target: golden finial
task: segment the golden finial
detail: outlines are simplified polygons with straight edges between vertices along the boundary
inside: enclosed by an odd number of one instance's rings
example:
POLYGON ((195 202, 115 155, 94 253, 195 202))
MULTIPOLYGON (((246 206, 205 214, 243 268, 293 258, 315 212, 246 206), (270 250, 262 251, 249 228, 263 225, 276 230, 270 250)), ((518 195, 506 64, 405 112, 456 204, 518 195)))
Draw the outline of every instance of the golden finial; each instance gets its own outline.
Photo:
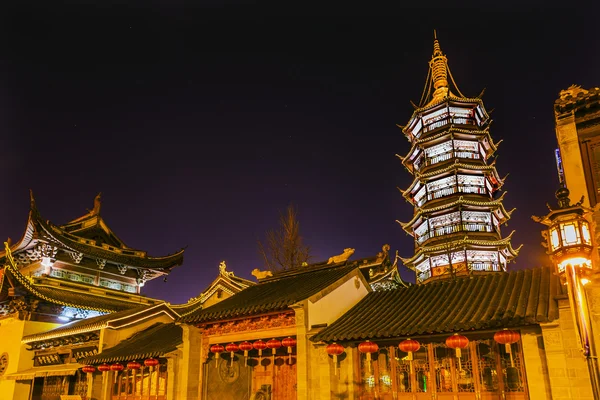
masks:
POLYGON ((447 57, 442 53, 435 29, 434 29, 434 48, 432 58, 429 64, 431 69, 431 74, 433 85, 435 90, 433 96, 436 99, 446 97, 448 93, 448 82, 447 77, 448 73, 447 68, 447 57))

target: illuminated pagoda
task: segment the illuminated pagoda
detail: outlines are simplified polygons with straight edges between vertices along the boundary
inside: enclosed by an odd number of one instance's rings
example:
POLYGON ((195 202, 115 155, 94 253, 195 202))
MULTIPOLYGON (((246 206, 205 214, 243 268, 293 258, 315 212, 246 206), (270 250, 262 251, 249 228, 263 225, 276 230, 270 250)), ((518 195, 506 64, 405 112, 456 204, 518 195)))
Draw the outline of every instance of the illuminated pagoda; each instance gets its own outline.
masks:
POLYGON ((146 252, 128 247, 106 224, 100 214, 101 202, 100 195, 96 196, 93 209, 86 214, 63 225, 56 225, 42 218, 32 195, 29 216, 24 234, 18 242, 9 246, 8 250, 0 252, 0 262, 3 279, 0 279, 0 317, 18 315, 18 319, 59 323, 127 309, 145 304, 150 305, 160 301, 140 296, 140 290, 148 280, 167 275, 173 267, 183 263, 183 250, 164 257, 150 257, 146 252))
POLYGON ((462 94, 456 85, 448 67, 447 59, 435 37, 433 55, 429 65, 429 74, 420 104, 415 110, 407 125, 401 128, 412 146, 405 157, 399 157, 406 168, 414 177, 413 183, 401 193, 415 208, 412 220, 400 225, 415 239, 415 255, 402 260, 406 266, 416 272, 418 282, 460 275, 506 270, 506 264, 516 257, 519 249, 513 249, 510 242, 512 233, 503 239, 499 226, 509 219, 512 211, 507 211, 502 204, 504 194, 497 196, 505 180, 499 176, 492 158, 500 142, 495 143, 490 136, 489 128, 491 121, 481 99, 481 95, 475 98, 468 98, 462 94))

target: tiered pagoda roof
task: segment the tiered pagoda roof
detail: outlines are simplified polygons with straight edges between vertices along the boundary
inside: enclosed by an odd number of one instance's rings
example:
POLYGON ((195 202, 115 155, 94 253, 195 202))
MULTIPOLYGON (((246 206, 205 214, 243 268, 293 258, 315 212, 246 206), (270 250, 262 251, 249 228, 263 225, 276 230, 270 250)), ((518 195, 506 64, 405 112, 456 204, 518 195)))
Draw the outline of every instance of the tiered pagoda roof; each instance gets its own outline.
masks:
POLYGON ((407 125, 401 128, 412 145, 407 156, 398 156, 406 168, 414 177, 410 186, 401 192, 403 196, 414 208, 413 218, 405 223, 398 221, 404 230, 415 238, 415 256, 402 258, 405 265, 417 273, 417 282, 448 278, 460 275, 506 271, 506 266, 519 252, 510 245, 511 234, 503 239, 499 227, 508 221, 513 211, 507 211, 502 204, 504 194, 498 196, 506 178, 500 178, 493 157, 499 143, 492 140, 489 130, 491 121, 480 97, 468 98, 462 94, 455 83, 444 55, 436 37, 425 90, 407 125))

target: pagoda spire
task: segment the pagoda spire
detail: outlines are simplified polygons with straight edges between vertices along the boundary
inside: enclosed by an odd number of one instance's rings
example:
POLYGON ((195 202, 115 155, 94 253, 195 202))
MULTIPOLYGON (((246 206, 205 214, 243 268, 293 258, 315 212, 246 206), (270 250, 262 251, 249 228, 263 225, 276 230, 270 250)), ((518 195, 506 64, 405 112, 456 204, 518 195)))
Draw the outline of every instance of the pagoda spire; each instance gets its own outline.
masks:
POLYGON ((434 32, 434 45, 432 58, 429 63, 431 71, 431 78, 433 82, 433 87, 434 89, 432 101, 438 101, 448 96, 449 89, 448 80, 448 74, 447 57, 442 52, 435 29, 434 32))

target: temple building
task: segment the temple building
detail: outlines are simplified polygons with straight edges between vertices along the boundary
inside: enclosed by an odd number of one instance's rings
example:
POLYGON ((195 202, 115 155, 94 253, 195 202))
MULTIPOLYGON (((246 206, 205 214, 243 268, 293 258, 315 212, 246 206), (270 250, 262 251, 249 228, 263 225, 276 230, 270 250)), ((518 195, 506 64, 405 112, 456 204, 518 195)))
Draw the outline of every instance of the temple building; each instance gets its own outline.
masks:
POLYGON ((404 230, 415 238, 415 253, 412 257, 403 259, 404 265, 416 272, 418 282, 469 274, 505 271, 508 263, 518 255, 518 249, 513 249, 510 242, 512 233, 503 239, 499 227, 508 220, 512 212, 505 209, 502 203, 504 194, 497 196, 504 182, 498 174, 494 161, 489 161, 499 145, 492 140, 489 132, 490 118, 480 97, 470 98, 463 95, 455 84, 449 69, 446 56, 442 52, 439 43, 435 38, 427 83, 420 105, 415 110, 407 125, 401 129, 412 145, 408 154, 401 158, 403 164, 414 177, 412 185, 401 193, 414 207, 414 217, 408 222, 400 224, 404 230))
MULTIPOLYGON (((101 197, 96 195, 93 208, 86 214, 63 225, 56 225, 42 217, 31 194, 31 206, 25 230, 20 240, 13 244, 7 243, 5 251, 0 252, 0 334, 0 373, 6 378, 12 373, 43 365, 54 365, 68 363, 80 347, 89 347, 87 343, 98 339, 93 333, 78 337, 67 351, 41 357, 30 354, 21 343, 22 337, 45 331, 70 322, 143 307, 152 307, 164 301, 140 295, 140 289, 148 280, 168 275, 171 270, 183 262, 183 249, 163 257, 151 257, 144 251, 130 248, 110 229, 101 216, 101 197)), ((0 392, 3 398, 27 399, 33 386, 27 381, 3 378, 0 382, 0 392)), ((39 376, 55 375, 63 378, 68 373, 64 371, 38 371, 39 376)), ((68 388, 76 383, 62 382, 68 388)))
MULTIPOLYGON (((147 280, 163 276, 182 263, 183 251, 157 258, 127 247, 100 218, 100 196, 91 212, 60 227, 42 219, 33 200, 25 234, 17 244, 6 244, 0 271, 0 398, 22 400, 293 400, 347 399, 352 400, 479 400, 600 399, 597 353, 593 344, 600 339, 600 275, 598 265, 583 257, 596 252, 596 225, 587 221, 593 211, 569 200, 569 190, 563 187, 556 192, 559 206, 537 220, 545 225, 546 248, 557 268, 539 267, 512 271, 508 264, 519 254, 511 245, 511 235, 502 236, 500 226, 512 216, 502 205, 501 180, 491 159, 498 146, 489 135, 490 120, 480 97, 465 98, 454 83, 445 57, 436 38, 428 77, 429 88, 403 131, 412 146, 401 162, 415 178, 409 188, 401 192, 414 208, 413 219, 400 225, 416 240, 412 258, 391 257, 389 244, 371 257, 352 260, 353 247, 324 261, 281 272, 253 270, 256 282, 235 276, 222 261, 215 281, 185 304, 174 305, 140 295, 140 289, 147 280), (400 279, 399 267, 415 271, 415 285, 400 279), (577 276, 575 260, 586 274, 577 276)), ((576 122, 568 129, 591 128, 577 118, 594 107, 579 108, 579 101, 597 103, 596 91, 570 93, 554 108, 576 122)), ((577 151, 562 147, 565 180, 579 192, 583 190, 577 180, 577 151)))

